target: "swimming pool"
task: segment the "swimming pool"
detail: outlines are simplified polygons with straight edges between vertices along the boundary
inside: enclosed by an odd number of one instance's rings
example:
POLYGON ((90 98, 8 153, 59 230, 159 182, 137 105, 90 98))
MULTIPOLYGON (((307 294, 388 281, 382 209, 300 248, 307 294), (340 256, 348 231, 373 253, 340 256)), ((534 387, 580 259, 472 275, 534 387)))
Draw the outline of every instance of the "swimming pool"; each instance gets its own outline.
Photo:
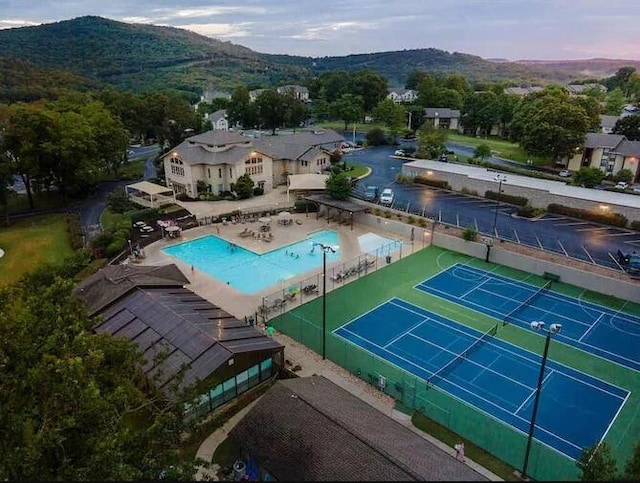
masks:
POLYGON ((339 238, 337 232, 330 230, 322 230, 311 234, 304 240, 262 254, 258 254, 236 245, 232 247, 228 242, 214 235, 205 236, 194 240, 163 248, 163 252, 182 261, 246 294, 251 294, 278 283, 292 278, 302 273, 322 267, 323 253, 317 246, 312 252, 312 242, 322 243, 337 248, 336 253, 327 252, 327 263, 340 259, 339 238))

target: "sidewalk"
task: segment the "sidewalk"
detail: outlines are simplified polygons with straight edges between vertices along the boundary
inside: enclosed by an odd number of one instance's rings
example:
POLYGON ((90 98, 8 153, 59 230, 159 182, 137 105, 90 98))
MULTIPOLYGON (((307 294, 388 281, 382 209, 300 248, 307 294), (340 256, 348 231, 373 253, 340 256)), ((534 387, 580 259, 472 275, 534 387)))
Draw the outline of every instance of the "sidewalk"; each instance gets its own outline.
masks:
MULTIPOLYGON (((287 336, 276 332, 272 337, 285 346, 285 359, 291 363, 291 368, 300 365, 301 369, 295 373, 302 378, 313 375, 322 375, 334 383, 358 397, 386 415, 391 417, 428 441, 454 457, 455 450, 442 442, 416 428, 411 422, 410 416, 395 410, 394 406, 395 402, 393 398, 377 390, 365 382, 354 376, 329 360, 323 360, 319 355, 287 336)), ((217 447, 226 437, 229 432, 255 404, 256 400, 231 418, 224 426, 213 433, 205 440, 198 450, 197 456, 211 462, 211 458, 217 447)), ((466 463, 469 467, 481 474, 491 481, 503 481, 500 477, 467 458, 466 463)), ((215 479, 215 469, 209 470, 199 469, 196 479, 201 481, 215 479)))

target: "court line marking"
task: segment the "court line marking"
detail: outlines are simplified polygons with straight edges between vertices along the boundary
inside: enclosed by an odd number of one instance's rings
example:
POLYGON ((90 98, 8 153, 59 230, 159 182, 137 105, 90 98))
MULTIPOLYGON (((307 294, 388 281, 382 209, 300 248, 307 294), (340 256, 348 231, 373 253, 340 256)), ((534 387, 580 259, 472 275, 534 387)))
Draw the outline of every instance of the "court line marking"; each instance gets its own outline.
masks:
POLYGON ((578 342, 582 342, 582 339, 586 337, 587 335, 595 326, 604 316, 606 314, 602 313, 593 323, 589 328, 578 340, 578 342))
MULTIPOLYGON (((556 340, 572 348, 586 352, 591 355, 602 359, 608 362, 616 364, 622 367, 636 372, 640 372, 640 370, 627 364, 624 364, 616 360, 605 356, 600 353, 609 354, 614 357, 622 360, 627 361, 631 364, 640 366, 640 361, 629 358, 583 341, 579 342, 577 339, 568 337, 561 333, 556 335, 556 340), (584 347, 591 348, 593 351, 582 348, 584 347)), ((448 302, 455 303, 457 299, 446 292, 441 291, 438 289, 429 288, 424 292, 448 302)), ((495 309, 486 308, 484 312, 474 308, 480 305, 468 302, 464 304, 458 303, 458 304, 487 316, 492 316, 489 312, 496 313, 495 309)), ((524 326, 528 326, 530 322, 519 318, 512 319, 524 326)), ((497 315, 493 317, 499 320, 503 320, 505 314, 501 313, 497 313, 497 315)), ((520 329, 525 330, 521 325, 515 325, 520 329)))
POLYGON ((419 322, 410 328, 406 330, 398 336, 390 341, 384 346, 382 347, 386 348, 398 340, 403 337, 408 333, 410 333, 413 329, 418 327, 424 323, 429 319, 423 319, 423 320, 419 322))
POLYGON ((462 295, 462 297, 466 297, 467 295, 480 288, 481 287, 490 280, 491 280, 491 277, 485 277, 485 280, 484 280, 479 284, 476 285, 467 292, 466 293, 462 295))
MULTIPOLYGON (((539 362, 535 359, 541 359, 539 355, 503 340, 497 338, 502 344, 510 346, 506 347, 495 343, 494 339, 486 339, 486 344, 494 346, 505 352, 523 360, 539 366, 539 362), (510 348, 517 348, 520 353, 510 348), (533 358, 528 357, 530 354, 533 358)), ((477 340, 479 338, 444 322, 438 321, 437 319, 413 310, 393 302, 392 300, 399 300, 418 309, 427 310, 413 304, 397 297, 393 297, 393 299, 389 299, 389 303, 403 310, 420 315, 453 330, 469 336, 473 337, 477 340)), ((553 364, 585 376, 589 379, 593 379, 607 385, 618 389, 624 393, 629 393, 626 389, 599 378, 587 373, 553 360, 553 364)), ((577 378, 564 371, 551 368, 558 373, 600 390, 618 398, 622 397, 594 385, 582 379, 577 378)), ((433 313, 436 316, 453 323, 457 326, 464 327, 475 332, 481 332, 477 330, 470 328, 465 325, 443 316, 433 313)))
MULTIPOLYGON (((470 394, 476 398, 485 402, 490 406, 494 406, 498 409, 513 417, 526 423, 530 421, 507 410, 487 399, 449 380, 443 378, 444 381, 466 393, 470 394)), ((389 352, 395 357, 404 361, 413 366, 415 366, 424 371, 431 372, 419 366, 399 355, 385 349, 365 338, 346 329, 342 329, 357 338, 361 339, 385 352, 389 352)), ((575 444, 546 429, 536 425, 537 429, 566 444, 582 451, 582 447, 575 444)), ((383 357, 379 354, 369 351, 361 346, 343 337, 343 338, 362 350, 364 350, 377 357, 407 372, 415 377, 421 377, 408 370, 403 368, 383 357)), ((457 399, 461 400, 474 409, 489 415, 514 429, 519 430, 517 427, 506 422, 491 414, 472 403, 458 396, 457 399)), ((573 459, 570 455, 568 455, 535 437, 540 442, 573 459)), ((451 396, 456 397, 453 393, 436 386, 435 387, 451 396)))
MULTIPOLYGON (((513 430, 526 434, 523 430, 505 421, 459 396, 436 386, 436 389, 446 393, 447 395, 476 410, 484 414, 499 423, 513 430)), ((615 416, 611 421, 609 427, 615 422, 620 412, 626 403, 630 395, 629 391, 578 370, 569 367, 555 361, 553 361, 553 364, 570 369, 570 370, 602 382, 605 384, 618 389, 627 395, 622 402, 615 416)), ((375 357, 383 359, 387 363, 412 376, 420 378, 420 376, 393 362, 383 357, 379 354, 375 353, 339 334, 336 334, 350 344, 370 354, 375 357)), ((393 297, 375 307, 379 308, 387 303, 391 303, 398 308, 414 312, 414 311, 392 302, 392 300, 397 300, 424 311, 427 310, 397 297, 393 297)), ((379 347, 378 345, 353 332, 343 327, 363 317, 361 316, 354 319, 341 327, 344 331, 353 334, 354 336, 367 342, 374 346, 379 347)), ((575 460, 572 456, 545 442, 538 439, 539 443, 562 455, 575 460)), ((530 352, 518 347, 516 348, 522 353, 513 353, 517 356, 531 362, 533 361, 526 356, 530 352)), ((538 428, 543 432, 547 433, 553 438, 563 441, 569 445, 576 446, 571 443, 548 431, 543 428, 538 428)), ((466 392, 483 399, 483 398, 468 390, 461 387, 455 383, 445 380, 450 384, 466 392)), ((385 349, 381 350, 392 354, 400 359, 405 360, 403 357, 393 353, 385 349)), ((508 414, 512 414, 515 418, 523 420, 524 419, 503 409, 508 414)), ((505 345, 511 346, 513 344, 501 340, 500 342, 505 345)), ((427 369, 417 366, 420 370, 432 373, 427 369)), ((435 314, 437 316, 445 320, 450 320, 445 317, 435 314)), ((621 400, 621 397, 611 393, 615 397, 621 400)), ((557 372, 567 376, 569 374, 562 372, 557 372)), ((504 348, 502 349, 508 352, 514 352, 504 348)), ((462 325, 453 320, 455 325, 462 325)), ((601 387, 596 389, 604 390, 601 387)), ((430 318, 432 320, 436 321, 436 319, 430 318)), ((493 344, 491 340, 489 344, 493 344)), ((413 365, 410 361, 406 361, 413 365)), ((585 381, 578 380, 583 383, 585 381)), ((455 330, 455 327, 450 327, 455 330)), ((366 312, 370 312, 375 309, 366 312)), ((334 332, 338 330, 337 328, 334 332)))
MULTIPOLYGON (((525 398, 525 399, 520 406, 516 409, 515 414, 517 414, 525 405, 537 391, 537 390, 538 389, 534 388, 530 395, 525 398)), ((543 379, 541 386, 541 388, 543 387, 548 378, 550 378, 554 371, 552 368, 550 372, 547 376, 546 375, 543 379)))
MULTIPOLYGON (((584 310, 585 308, 599 313, 603 313, 607 314, 617 312, 618 310, 599 304, 576 297, 568 296, 552 290, 547 290, 546 296, 561 302, 566 305, 572 306, 576 306, 584 310)), ((501 275, 496 275, 492 274, 491 277, 496 278, 500 281, 504 280, 504 284, 518 285, 519 284, 531 287, 532 292, 538 290, 540 287, 518 280, 501 275)), ((636 324, 635 319, 638 319, 638 325, 640 325, 640 318, 636 315, 624 312, 623 313, 632 318, 630 321, 636 324)), ((469 270, 490 273, 492 272, 487 271, 466 265, 462 266, 469 270)), ((429 279, 426 279, 419 284, 421 285, 429 279)))

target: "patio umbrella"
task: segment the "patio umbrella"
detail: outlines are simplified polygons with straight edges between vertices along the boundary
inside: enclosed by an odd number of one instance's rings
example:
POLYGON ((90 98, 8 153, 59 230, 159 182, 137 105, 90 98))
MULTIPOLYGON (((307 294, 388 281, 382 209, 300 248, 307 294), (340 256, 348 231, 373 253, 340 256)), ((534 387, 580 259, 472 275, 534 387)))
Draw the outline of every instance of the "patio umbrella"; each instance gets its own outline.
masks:
POLYGON ((259 222, 267 224, 271 222, 271 217, 261 217, 260 219, 259 217, 259 222))
POLYGON ((278 216, 281 218, 289 218, 291 217, 291 213, 287 211, 281 211, 278 216))

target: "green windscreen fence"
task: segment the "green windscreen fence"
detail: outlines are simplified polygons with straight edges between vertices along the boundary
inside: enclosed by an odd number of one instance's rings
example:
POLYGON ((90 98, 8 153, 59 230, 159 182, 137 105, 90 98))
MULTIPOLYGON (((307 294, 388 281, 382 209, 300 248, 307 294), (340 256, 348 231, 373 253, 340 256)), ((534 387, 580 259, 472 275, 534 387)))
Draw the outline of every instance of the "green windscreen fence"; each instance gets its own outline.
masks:
MULTIPOLYGON (((526 447, 527 435, 434 386, 427 388, 427 382, 350 343, 326 330, 326 357, 346 370, 391 396, 404 405, 420 412, 516 468, 522 467, 526 447)), ((580 473, 574 461, 555 450, 534 440, 531 449, 527 474, 538 480, 577 480, 580 473)), ((273 318, 270 323, 278 330, 320 354, 322 349, 322 322, 316 314, 302 307, 273 318)))

